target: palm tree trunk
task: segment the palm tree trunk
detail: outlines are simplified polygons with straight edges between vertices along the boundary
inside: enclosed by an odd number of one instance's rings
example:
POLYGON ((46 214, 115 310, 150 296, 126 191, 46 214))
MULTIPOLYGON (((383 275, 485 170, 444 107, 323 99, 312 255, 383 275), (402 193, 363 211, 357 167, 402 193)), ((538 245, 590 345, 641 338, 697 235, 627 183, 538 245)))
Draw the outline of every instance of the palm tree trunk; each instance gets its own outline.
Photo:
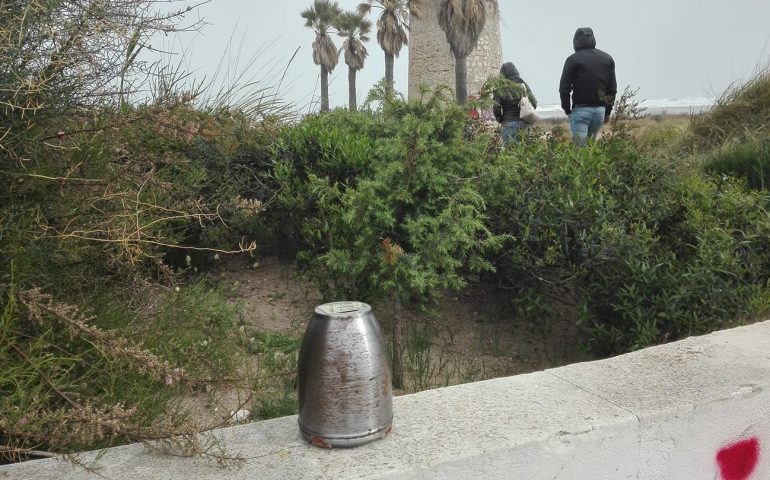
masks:
POLYGON ((385 56, 385 72, 386 88, 389 92, 393 92, 393 86, 394 82, 393 78, 394 74, 394 55, 386 53, 385 56))
POLYGON ((350 66, 348 69, 349 95, 349 111, 357 111, 356 94, 356 70, 350 66))
POLYGON ((321 65, 321 112, 329 112, 329 103, 328 80, 328 70, 325 65, 321 65))
POLYGON ((467 57, 455 58, 455 74, 456 96, 458 104, 462 105, 466 105, 468 100, 467 81, 467 70, 466 61, 467 57))

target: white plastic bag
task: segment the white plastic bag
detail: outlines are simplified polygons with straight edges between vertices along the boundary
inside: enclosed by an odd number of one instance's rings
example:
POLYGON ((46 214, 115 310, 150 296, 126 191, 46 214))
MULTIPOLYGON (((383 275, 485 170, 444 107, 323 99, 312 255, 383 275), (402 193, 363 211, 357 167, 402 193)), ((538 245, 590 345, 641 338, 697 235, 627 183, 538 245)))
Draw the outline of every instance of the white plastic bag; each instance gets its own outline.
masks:
POLYGON ((520 112, 519 118, 524 121, 528 123, 533 123, 538 120, 538 116, 536 112, 534 107, 526 94, 521 97, 519 104, 520 112))

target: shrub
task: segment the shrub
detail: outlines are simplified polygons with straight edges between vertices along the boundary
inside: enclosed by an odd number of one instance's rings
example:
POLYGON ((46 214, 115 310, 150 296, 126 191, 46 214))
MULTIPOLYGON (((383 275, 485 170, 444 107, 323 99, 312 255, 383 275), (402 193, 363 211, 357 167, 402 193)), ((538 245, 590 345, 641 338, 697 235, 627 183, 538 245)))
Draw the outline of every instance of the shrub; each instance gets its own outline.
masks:
POLYGON ((602 137, 606 139, 629 139, 633 138, 633 132, 638 126, 637 121, 642 118, 646 117, 645 109, 640 107, 641 101, 636 98, 639 89, 634 89, 630 86, 626 86, 622 94, 615 100, 614 107, 609 123, 602 137))
POLYGON ((0 407, 4 413, 0 420, 0 438, 9 450, 2 452, 5 457, 16 458, 29 448, 63 453, 109 446, 132 441, 152 440, 195 431, 198 426, 191 422, 176 400, 179 395, 202 386, 221 383, 232 376, 234 353, 241 348, 236 322, 239 306, 228 304, 219 289, 207 282, 199 282, 155 297, 155 309, 135 308, 129 304, 130 296, 119 303, 115 293, 106 288, 94 292, 80 308, 60 302, 38 289, 22 291, 15 287, 4 291, 0 321, 0 359, 5 367, 0 377, 0 407))
POLYGON ((306 231, 306 223, 319 214, 319 202, 323 202, 330 188, 339 193, 357 183, 359 179, 368 176, 376 159, 375 145, 372 141, 370 130, 376 129, 377 123, 375 117, 368 113, 350 113, 339 110, 322 116, 307 116, 300 124, 285 127, 274 147, 275 162, 272 167, 269 182, 275 192, 275 203, 267 212, 268 220, 282 235, 285 244, 292 245, 294 253, 306 246, 305 237, 312 237, 311 233, 306 231))
POLYGON ((633 145, 621 140, 579 149, 564 146, 526 145, 498 158, 482 185, 493 232, 509 235, 502 254, 494 259, 500 282, 523 292, 551 292, 554 285, 562 286, 561 295, 574 295, 579 321, 588 331, 593 352, 603 355, 618 353, 721 328, 751 313, 752 304, 761 304, 770 270, 767 245, 770 228, 763 197, 745 192, 731 182, 718 184, 694 175, 680 176, 671 169, 640 155, 633 145))
POLYGON ((0 437, 9 450, 3 454, 14 458, 14 453, 29 447, 52 451, 75 451, 138 437, 151 421, 164 409, 173 390, 163 387, 164 383, 178 381, 183 370, 177 370, 148 351, 138 348, 114 333, 91 326, 87 317, 72 306, 59 303, 38 291, 12 291, 4 291, 2 331, 3 335, 0 353, 5 369, 0 378, 3 416, 0 420, 0 437), (153 404, 146 400, 153 397, 153 404))
POLYGON ((393 101, 384 116, 376 118, 356 114, 347 118, 361 121, 344 134, 337 118, 321 121, 312 117, 290 131, 280 144, 280 160, 275 167, 274 178, 280 187, 279 208, 289 216, 289 210, 300 210, 295 231, 301 232, 305 250, 302 255, 327 296, 371 299, 402 284, 404 300, 430 297, 432 288, 440 284, 460 285, 456 272, 463 264, 451 258, 454 254, 475 248, 484 234, 482 201, 469 187, 469 180, 481 168, 489 139, 470 140, 463 135, 469 118, 461 108, 393 101), (402 275, 399 283, 391 275, 402 275))
MULTIPOLYGON (((280 188, 279 207, 289 217, 291 209, 297 213, 291 218, 302 239, 301 264, 318 284, 326 298, 352 298, 370 302, 380 299, 392 299, 399 313, 402 303, 426 304, 433 299, 440 288, 460 288, 465 284, 464 273, 492 268, 479 254, 496 241, 485 228, 483 200, 472 187, 472 180, 481 170, 491 140, 484 136, 470 138, 465 135, 470 118, 463 108, 443 104, 438 94, 424 101, 408 102, 393 99, 385 100, 383 113, 376 117, 356 115, 348 117, 357 126, 344 132, 338 117, 322 122, 312 118, 294 128, 280 145, 281 159, 275 167, 274 178, 280 188)), ((394 321, 394 381, 399 384, 400 318, 397 312, 394 321)))
POLYGON ((261 227, 260 210, 268 193, 256 175, 268 164, 269 148, 278 126, 267 119, 258 124, 245 115, 221 108, 206 111, 191 107, 189 96, 171 93, 153 106, 131 106, 128 102, 147 70, 136 55, 150 36, 175 29, 181 13, 156 11, 154 1, 87 2, 68 0, 57 2, 0 2, 0 161, 3 165, 0 181, 0 363, 8 367, 0 378, 0 444, 10 448, 0 454, 17 457, 33 446, 62 452, 159 437, 190 430, 168 401, 186 388, 220 378, 232 367, 229 331, 236 312, 219 293, 194 286, 163 300, 155 313, 143 309, 147 281, 174 279, 167 255, 184 247, 182 258, 199 251, 248 251, 256 247, 250 239, 261 227))
POLYGON ((592 284, 587 285, 591 300, 598 307, 586 315, 596 329, 594 341, 600 353, 612 353, 627 348, 634 349, 695 334, 705 333, 732 325, 752 314, 751 307, 759 298, 767 296, 766 288, 769 270, 767 244, 769 227, 763 198, 745 192, 737 185, 728 183, 720 186, 706 180, 693 176, 676 180, 663 200, 680 206, 676 215, 660 222, 657 229, 648 224, 638 237, 647 241, 630 245, 627 239, 620 255, 598 269, 591 270, 592 284))
POLYGON ((314 118, 288 132, 272 177, 281 188, 275 212, 301 211, 292 221, 302 238, 299 259, 328 298, 396 298, 396 316, 403 301, 425 304, 442 288, 463 288, 470 272, 493 272, 483 277, 516 292, 522 311, 546 312, 548 305, 525 305, 555 296, 574 307, 578 320, 590 336, 590 348, 599 355, 618 353, 713 330, 739 322, 767 304, 770 267, 767 247, 770 228, 764 197, 743 190, 734 182, 705 178, 649 156, 652 149, 639 144, 622 125, 606 140, 581 149, 564 142, 531 139, 500 151, 489 138, 463 126, 468 121, 464 111, 436 103, 385 101, 381 115, 331 115, 327 125, 314 118), (351 137, 358 153, 334 156, 351 137), (365 151, 369 162, 360 162, 365 151))
POLYGON ((757 190, 767 190, 770 186, 770 138, 747 140, 739 143, 727 145, 712 152, 707 158, 704 164, 705 171, 714 175, 728 175, 745 180, 749 188, 757 190))

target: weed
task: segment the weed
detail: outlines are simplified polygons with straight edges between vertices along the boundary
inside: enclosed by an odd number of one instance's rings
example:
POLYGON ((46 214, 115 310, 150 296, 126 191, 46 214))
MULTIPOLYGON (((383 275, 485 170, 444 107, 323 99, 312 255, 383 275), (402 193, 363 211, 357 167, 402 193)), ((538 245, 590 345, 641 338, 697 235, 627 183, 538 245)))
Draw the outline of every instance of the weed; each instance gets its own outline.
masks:
POLYGON ((434 336, 433 327, 429 321, 418 324, 412 324, 405 334, 404 351, 404 363, 407 391, 415 392, 433 388, 442 380, 449 382, 449 378, 444 378, 448 367, 448 358, 443 348, 438 351, 434 351, 434 336))
POLYGON ((266 395, 258 401, 255 408, 260 419, 269 419, 296 414, 298 407, 296 395, 290 391, 285 391, 271 395, 266 395))
POLYGON ((757 190, 768 190, 770 186, 770 139, 766 138, 747 139, 739 143, 726 145, 713 151, 706 159, 704 166, 706 172, 716 175, 728 175, 745 180, 749 188, 757 190))
POLYGON ((297 412, 297 376, 298 354, 302 339, 297 337, 269 332, 246 332, 247 337, 246 344, 249 352, 255 355, 256 367, 249 381, 250 387, 254 394, 253 410, 262 419, 266 419, 293 414, 297 412))

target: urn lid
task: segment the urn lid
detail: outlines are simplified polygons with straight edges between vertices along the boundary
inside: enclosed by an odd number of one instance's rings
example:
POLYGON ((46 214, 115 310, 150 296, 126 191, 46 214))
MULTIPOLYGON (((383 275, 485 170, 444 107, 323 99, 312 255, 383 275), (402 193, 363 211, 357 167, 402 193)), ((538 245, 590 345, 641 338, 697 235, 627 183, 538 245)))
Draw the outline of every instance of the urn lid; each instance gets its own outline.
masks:
POLYGON ((315 313, 320 316, 325 317, 345 317, 358 316, 370 312, 372 308, 368 304, 356 301, 339 301, 337 302, 332 302, 320 305, 315 308, 315 313))

